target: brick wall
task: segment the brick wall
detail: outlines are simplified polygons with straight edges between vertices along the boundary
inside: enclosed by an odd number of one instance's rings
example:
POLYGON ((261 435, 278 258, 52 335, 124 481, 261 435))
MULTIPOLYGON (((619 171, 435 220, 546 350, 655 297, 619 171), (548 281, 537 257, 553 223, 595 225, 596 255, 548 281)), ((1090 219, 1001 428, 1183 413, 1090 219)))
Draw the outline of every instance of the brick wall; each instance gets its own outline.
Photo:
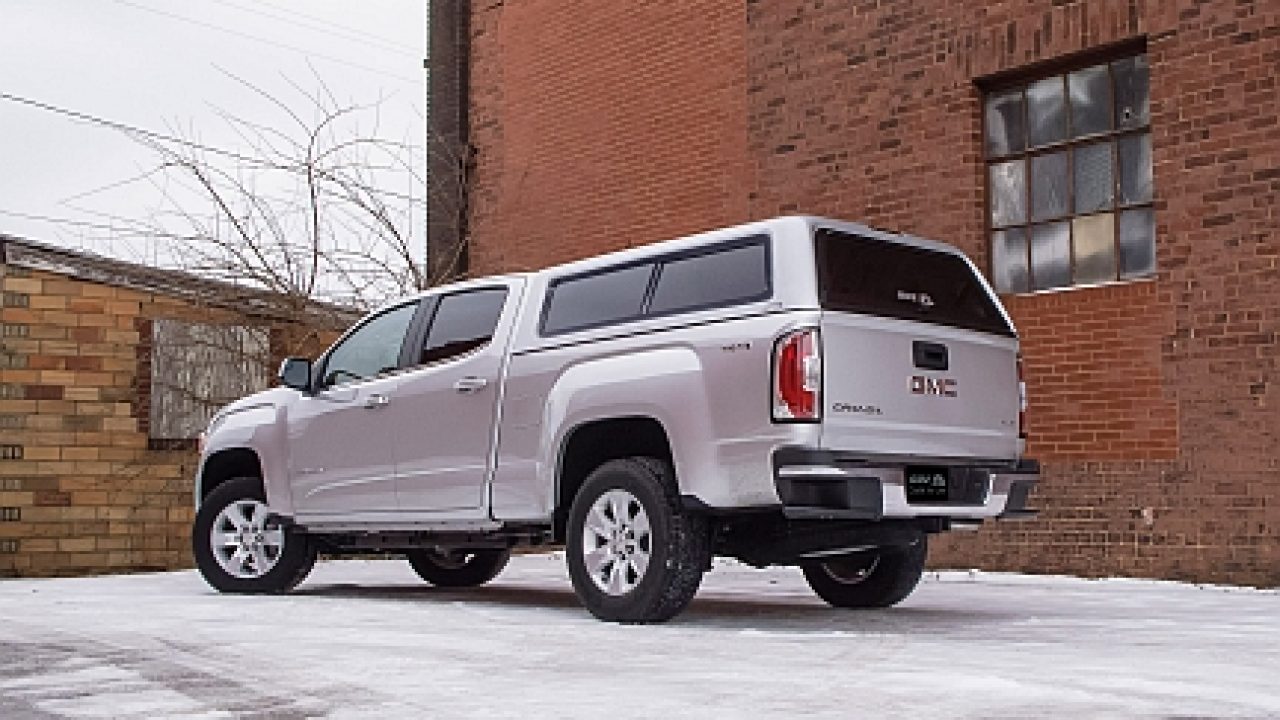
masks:
MULTIPOLYGON (((0 575, 59 575, 167 569, 190 566, 190 525, 193 513, 192 482, 197 462, 193 442, 165 443, 151 450, 146 424, 148 411, 150 319, 164 317, 200 322, 249 322, 237 316, 168 296, 6 265, 1 268, 5 303, 0 309, 0 439, 6 450, 0 458, 0 575)), ((313 331, 277 325, 272 336, 279 355, 313 350, 323 340, 313 331)))
POLYGON ((796 210, 867 219, 874 224, 952 241, 986 265, 980 95, 974 79, 1145 36, 1150 60, 1159 276, 1150 282, 1009 298, 1009 305, 1024 337, 1030 396, 1031 454, 1046 461, 1046 478, 1036 500, 1047 511, 1039 523, 947 538, 933 555, 942 564, 1101 574, 1119 573, 1274 584, 1280 581, 1279 411, 1275 404, 1276 351, 1280 344, 1280 223, 1275 208, 1280 148, 1280 98, 1273 75, 1280 66, 1280 5, 1258 2, 1072 2, 1035 6, 1024 3, 828 2, 788 4, 752 3, 750 12, 752 153, 762 162, 751 210, 760 215, 796 210))
POLYGON ((1082 461, 1160 459, 1176 459, 1178 444, 1177 410, 1167 389, 1161 345, 1172 324, 1172 310, 1160 301, 1157 282, 1142 281, 1097 288, 1004 298, 1022 337, 1026 371, 1030 384, 1028 453, 1036 457, 1082 461))
POLYGON ((739 221, 746 218, 745 180, 747 176, 744 20, 743 4, 732 0, 690 0, 678 3, 569 3, 550 0, 472 3, 471 140, 476 150, 470 263, 475 274, 532 268, 739 221))
POLYGON ((475 13, 472 138, 480 157, 474 244, 491 259, 476 270, 537 266, 732 221, 799 212, 843 217, 956 243, 987 267, 980 78, 1144 39, 1150 61, 1158 275, 1142 282, 1006 298, 1023 334, 1030 385, 1031 453, 1047 462, 1038 496, 1042 520, 943 538, 932 555, 938 564, 1089 574, 1125 574, 1267 584, 1280 584, 1280 214, 1276 201, 1280 186, 1280 5, 1263 0, 988 2, 833 0, 719 2, 695 22, 666 3, 629 3, 625 10, 537 0, 511 0, 475 13), (655 95, 667 112, 657 119, 617 100, 655 95), (693 96, 715 106, 713 123, 683 110, 693 96), (682 192, 684 175, 707 183, 695 203, 682 192), (627 42, 660 29, 674 40, 667 44, 627 42), (696 158, 672 148, 717 147, 696 158))
POLYGON ((155 299, 143 293, 7 266, 3 282, 7 297, 3 310, 5 369, 0 371, 5 442, 21 448, 19 457, 0 461, 0 506, 14 508, 8 521, 0 522, 0 551, 0 575, 51 575, 116 570, 166 569, 188 564, 192 454, 148 451, 146 432, 140 432, 133 402, 139 337, 134 322, 155 299))

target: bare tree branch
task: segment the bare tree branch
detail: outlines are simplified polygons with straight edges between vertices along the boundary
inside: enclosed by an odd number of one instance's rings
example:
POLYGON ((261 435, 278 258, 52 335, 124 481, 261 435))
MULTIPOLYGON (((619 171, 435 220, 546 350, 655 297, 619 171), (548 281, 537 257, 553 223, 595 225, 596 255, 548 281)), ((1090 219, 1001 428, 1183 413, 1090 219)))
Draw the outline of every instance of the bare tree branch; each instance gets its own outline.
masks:
MULTIPOLYGON (((155 246, 152 254, 167 264, 278 293, 297 300, 329 299, 364 307, 458 276, 458 257, 432 273, 426 267, 423 217, 431 192, 446 193, 459 217, 434 219, 465 228, 465 175, 432 186, 417 168, 414 159, 424 157, 421 146, 377 135, 379 105, 342 104, 321 81, 311 93, 289 80, 298 97, 292 102, 231 74, 227 74, 256 97, 267 102, 282 117, 279 125, 246 121, 229 112, 219 112, 220 119, 231 128, 241 144, 229 158, 201 152, 195 144, 168 143, 152 138, 134 137, 158 157, 157 167, 139 177, 150 181, 160 202, 150 218, 126 222, 130 237, 148 233, 155 246), (396 186, 422 189, 403 193, 396 186)), ((458 167, 465 167, 467 153, 456 152, 458 167)))

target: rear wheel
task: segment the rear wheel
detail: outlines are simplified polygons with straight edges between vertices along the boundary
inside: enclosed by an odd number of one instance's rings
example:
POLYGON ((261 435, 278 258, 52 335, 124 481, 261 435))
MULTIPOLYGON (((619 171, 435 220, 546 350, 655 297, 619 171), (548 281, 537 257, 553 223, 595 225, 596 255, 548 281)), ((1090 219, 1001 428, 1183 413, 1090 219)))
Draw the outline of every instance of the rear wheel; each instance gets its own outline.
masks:
POLYGON ((571 579, 578 597, 592 614, 603 620, 633 623, 664 622, 684 610, 695 594, 710 557, 708 526, 704 517, 683 509, 669 463, 652 458, 634 457, 609 461, 596 468, 587 478, 572 504, 567 531, 567 560, 571 579))
POLYGON ((425 581, 438 587, 455 588, 475 587, 490 581, 504 569, 510 558, 510 549, 465 549, 423 548, 406 552, 411 567, 425 581))
POLYGON ((804 576, 817 595, 833 606, 845 608, 880 608, 895 605, 910 595, 917 585, 923 573, 927 549, 927 536, 921 535, 916 543, 901 547, 886 547, 808 562, 802 565, 804 576))
POLYGON ((316 561, 316 548, 309 537, 286 526, 270 513, 259 478, 243 477, 229 480, 215 488, 199 506, 193 528, 193 551, 198 570, 212 587, 224 593, 279 593, 289 591, 304 579, 316 561))

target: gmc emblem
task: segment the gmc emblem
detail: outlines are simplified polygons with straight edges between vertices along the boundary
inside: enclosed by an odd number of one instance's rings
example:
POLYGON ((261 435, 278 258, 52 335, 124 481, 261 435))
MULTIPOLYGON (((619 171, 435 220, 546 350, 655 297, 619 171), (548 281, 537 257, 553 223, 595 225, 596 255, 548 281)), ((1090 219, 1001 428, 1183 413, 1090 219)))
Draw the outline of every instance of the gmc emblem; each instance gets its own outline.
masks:
POLYGON ((910 381, 910 393, 917 395, 926 395, 952 397, 957 397, 957 382, 953 379, 946 378, 940 379, 921 376, 911 376, 910 381))

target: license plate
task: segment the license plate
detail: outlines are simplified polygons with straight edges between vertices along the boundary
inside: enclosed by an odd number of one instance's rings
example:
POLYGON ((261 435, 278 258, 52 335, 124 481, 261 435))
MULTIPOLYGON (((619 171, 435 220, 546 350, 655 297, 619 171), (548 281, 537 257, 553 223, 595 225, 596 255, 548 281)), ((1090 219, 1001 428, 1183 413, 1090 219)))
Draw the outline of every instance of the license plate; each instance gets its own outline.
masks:
POLYGON ((924 467, 912 467, 906 469, 906 493, 907 501, 911 503, 927 503, 946 502, 949 498, 949 476, 946 468, 924 467))

